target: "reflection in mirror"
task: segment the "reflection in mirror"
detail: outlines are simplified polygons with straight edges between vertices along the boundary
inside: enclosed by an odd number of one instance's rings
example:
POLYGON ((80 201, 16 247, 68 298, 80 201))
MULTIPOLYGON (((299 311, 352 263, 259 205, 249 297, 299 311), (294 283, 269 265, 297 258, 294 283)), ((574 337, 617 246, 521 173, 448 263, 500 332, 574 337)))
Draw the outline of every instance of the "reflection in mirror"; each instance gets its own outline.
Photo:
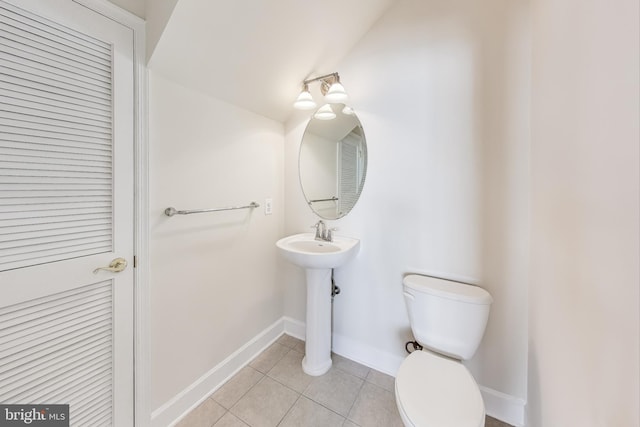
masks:
POLYGON ((332 108, 336 114, 336 118, 331 120, 321 120, 312 116, 305 130, 300 147, 299 162, 299 172, 302 189, 308 204, 317 215, 325 219, 338 219, 350 212, 359 198, 365 181, 367 162, 366 140, 362 126, 352 109, 342 104, 332 104, 332 108))

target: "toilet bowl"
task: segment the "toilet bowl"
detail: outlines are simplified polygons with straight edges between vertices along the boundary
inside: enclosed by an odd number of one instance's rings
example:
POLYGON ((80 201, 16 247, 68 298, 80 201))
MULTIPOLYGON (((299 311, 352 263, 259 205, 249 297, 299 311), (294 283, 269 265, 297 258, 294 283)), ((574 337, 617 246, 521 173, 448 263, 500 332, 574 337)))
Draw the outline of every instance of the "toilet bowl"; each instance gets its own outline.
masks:
POLYGON ((485 418, 484 404, 478 386, 470 372, 461 362, 472 357, 480 343, 485 330, 492 298, 489 293, 479 287, 421 275, 407 275, 403 281, 404 293, 412 330, 417 342, 423 346, 423 350, 414 351, 402 363, 396 376, 395 387, 396 401, 403 423, 408 427, 483 427, 485 418))
POLYGON ((396 402, 404 425, 408 427, 483 427, 485 416, 484 404, 478 386, 470 373, 461 363, 427 351, 415 351, 405 359, 397 373, 395 387, 396 402))

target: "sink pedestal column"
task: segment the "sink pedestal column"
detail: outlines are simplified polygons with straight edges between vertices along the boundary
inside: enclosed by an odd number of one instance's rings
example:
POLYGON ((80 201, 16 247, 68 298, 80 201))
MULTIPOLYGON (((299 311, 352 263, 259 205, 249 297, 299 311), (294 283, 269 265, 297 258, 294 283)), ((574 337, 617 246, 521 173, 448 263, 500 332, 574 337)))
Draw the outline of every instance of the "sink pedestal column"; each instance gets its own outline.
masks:
POLYGON ((332 367, 331 352, 331 292, 331 269, 314 269, 306 268, 307 299, 305 357, 302 362, 303 371, 309 375, 318 376, 327 372, 332 367))
POLYGON ((358 239, 334 235, 332 241, 316 241, 313 233, 302 233, 280 239, 275 244, 284 258, 290 262, 305 269, 306 275, 307 296, 306 333, 305 356, 302 362, 303 371, 309 375, 316 376, 324 374, 331 368, 332 308, 332 290, 331 275, 332 269, 342 266, 357 254, 361 245, 358 239))

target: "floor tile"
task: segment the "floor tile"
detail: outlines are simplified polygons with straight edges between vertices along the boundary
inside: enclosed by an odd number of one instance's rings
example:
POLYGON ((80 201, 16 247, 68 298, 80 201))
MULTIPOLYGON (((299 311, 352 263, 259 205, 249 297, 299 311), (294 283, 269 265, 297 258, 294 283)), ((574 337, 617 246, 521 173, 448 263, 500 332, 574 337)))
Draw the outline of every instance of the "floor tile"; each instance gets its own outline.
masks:
POLYGON ((175 426, 178 427, 210 427, 224 415, 226 411, 221 405, 209 398, 208 398, 192 411, 175 426))
POLYGON ((273 427, 278 424, 293 405, 298 398, 299 394, 270 378, 266 376, 242 397, 230 410, 230 412, 252 427, 273 427))
POLYGON ((282 345, 276 342, 269 347, 265 350, 252 361, 249 365, 253 368, 261 372, 266 374, 284 355, 290 351, 290 348, 282 345))
POLYGON ((231 413, 227 412, 217 423, 212 426, 214 427, 249 427, 248 425, 231 413))
POLYGON ((351 407, 357 396, 364 381, 360 378, 338 369, 333 368, 328 372, 321 376, 314 378, 303 394, 316 402, 321 404, 343 416, 347 416, 351 407))
POLYGON ((512 427, 512 426, 489 416, 487 416, 485 422, 485 427, 512 427))
POLYGON ((330 410, 314 402, 303 396, 301 396, 279 426, 280 427, 332 427, 341 426, 345 418, 330 410))
POLYGON ((291 348, 296 348, 301 342, 304 346, 304 341, 298 339, 286 334, 284 334, 278 338, 277 343, 285 346, 291 348))
POLYGON ((371 368, 365 380, 379 386, 388 391, 393 392, 395 391, 395 379, 394 377, 375 370, 371 368))
POLYGON ((361 427, 376 427, 380 426, 391 427, 404 427, 398 411, 394 394, 383 388, 369 382, 365 382, 355 402, 348 415, 348 419, 354 422, 361 427))
POLYGON ((243 395, 247 392, 264 377, 264 374, 248 366, 247 366, 242 369, 226 383, 212 395, 212 398, 221 405, 227 409, 230 409, 234 404, 238 402, 243 395))
POLYGON ((353 361, 342 356, 332 353, 332 359, 334 368, 340 369, 357 377, 362 378, 366 378, 370 370, 370 368, 353 361))
POLYGON ((306 350, 306 345, 305 341, 298 341, 292 349, 303 354, 305 354, 306 350))
MULTIPOLYGON (((302 371, 301 362, 304 355, 304 342, 284 334, 249 365, 241 370, 217 391, 178 423, 177 427, 289 427, 295 426, 360 427, 402 427, 394 396, 394 378, 337 355, 333 355, 333 367, 327 374, 317 377, 308 376, 302 371)), ((487 416, 485 427, 512 427, 508 424, 487 416)))
POLYGON ((290 351, 269 371, 267 375, 279 382, 287 386, 300 393, 302 393, 312 381, 314 377, 311 376, 304 373, 301 363, 304 355, 295 351, 290 351))

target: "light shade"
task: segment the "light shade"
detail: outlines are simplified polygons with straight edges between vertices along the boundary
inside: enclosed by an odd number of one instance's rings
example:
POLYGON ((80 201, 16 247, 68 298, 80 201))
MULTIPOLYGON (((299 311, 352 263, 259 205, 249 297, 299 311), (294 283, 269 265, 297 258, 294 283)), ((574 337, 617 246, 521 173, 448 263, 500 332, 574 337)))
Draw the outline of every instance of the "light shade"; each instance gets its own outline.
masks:
POLYGON ((335 119, 336 115, 329 104, 324 104, 314 115, 314 117, 320 120, 330 120, 335 119))
POLYGON ((349 98, 344 88, 340 82, 334 82, 329 88, 325 96, 326 100, 331 103, 343 103, 349 98))
POLYGON ((345 105, 342 111, 343 114, 347 115, 351 115, 355 114, 355 113, 352 107, 345 105))
POLYGON ((304 110, 308 110, 313 109, 317 106, 315 102, 306 85, 303 91, 299 95, 293 105, 297 109, 304 110))

